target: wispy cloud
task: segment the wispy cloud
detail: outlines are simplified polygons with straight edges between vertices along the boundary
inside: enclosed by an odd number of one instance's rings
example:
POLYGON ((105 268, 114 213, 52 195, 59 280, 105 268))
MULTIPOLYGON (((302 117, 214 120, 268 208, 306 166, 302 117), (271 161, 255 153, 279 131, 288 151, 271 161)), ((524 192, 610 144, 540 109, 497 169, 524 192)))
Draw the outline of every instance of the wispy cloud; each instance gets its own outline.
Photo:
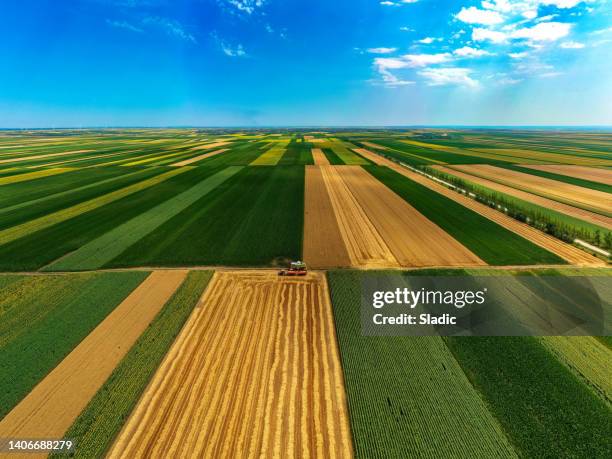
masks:
POLYGON ((494 54, 485 50, 475 48, 467 46, 453 50, 453 54, 462 57, 476 57, 489 56, 494 54))
POLYGON ((573 41, 567 41, 560 44, 560 47, 566 49, 581 49, 585 47, 585 44, 579 42, 573 41))
POLYGON ((468 8, 462 8, 459 13, 454 16, 461 21, 470 24, 492 25, 498 24, 504 21, 503 17, 496 11, 486 10, 482 10, 472 6, 468 8))
POLYGON ((415 41, 415 43, 426 44, 431 44, 437 41, 441 41, 442 40, 441 38, 431 37, 425 37, 425 38, 418 40, 415 41))
POLYGON ((106 22, 109 26, 116 28, 128 30, 134 32, 141 33, 145 31, 143 29, 125 21, 121 21, 111 20, 107 19, 106 22))
POLYGON ((380 1, 380 4, 384 6, 396 6, 396 7, 408 4, 416 3, 419 1, 417 0, 396 0, 394 1, 387 0, 383 1, 380 1))
POLYGON ((264 6, 266 0, 219 0, 223 3, 231 7, 240 12, 250 15, 254 13, 258 9, 264 6))
POLYGON ((427 84, 431 86, 456 85, 471 87, 475 87, 480 86, 478 82, 470 77, 472 70, 468 68, 452 67, 446 67, 444 68, 426 68, 418 72, 420 76, 421 76, 427 80, 427 84))
POLYGON ((371 48, 367 49, 367 52, 373 54, 388 54, 393 53, 398 50, 396 49, 398 48, 384 47, 378 47, 374 48, 371 48))
POLYGON ((163 30, 169 35, 191 43, 197 43, 196 38, 184 28, 184 27, 179 21, 163 17, 155 16, 147 16, 142 20, 142 24, 157 27, 163 30))
POLYGON ((211 35, 215 41, 219 46, 219 47, 224 54, 229 57, 246 57, 247 55, 243 45, 241 44, 232 45, 223 39, 214 31, 211 35))

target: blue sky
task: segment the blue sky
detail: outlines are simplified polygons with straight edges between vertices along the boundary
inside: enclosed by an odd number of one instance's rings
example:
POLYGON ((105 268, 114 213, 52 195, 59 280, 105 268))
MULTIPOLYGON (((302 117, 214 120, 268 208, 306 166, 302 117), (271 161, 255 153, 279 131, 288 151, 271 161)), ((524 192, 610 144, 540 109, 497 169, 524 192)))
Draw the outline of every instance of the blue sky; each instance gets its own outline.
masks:
POLYGON ((496 0, 474 1, 397 0, 308 0, 3 0, 0 25, 0 127, 121 126, 197 125, 201 126, 474 124, 479 125, 612 125, 612 0, 496 0))

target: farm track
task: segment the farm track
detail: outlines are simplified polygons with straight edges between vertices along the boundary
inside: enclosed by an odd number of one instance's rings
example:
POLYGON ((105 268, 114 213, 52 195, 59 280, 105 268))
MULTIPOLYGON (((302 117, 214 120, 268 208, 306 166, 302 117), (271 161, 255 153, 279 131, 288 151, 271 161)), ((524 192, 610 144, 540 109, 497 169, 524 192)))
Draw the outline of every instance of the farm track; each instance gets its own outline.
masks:
POLYGON ((481 177, 476 176, 443 166, 431 166, 435 169, 463 180, 471 182, 501 193, 544 207, 608 229, 612 230, 612 219, 608 217, 547 198, 492 181, 481 177))
POLYGON ((403 199, 362 168, 353 166, 340 168, 339 173, 342 178, 369 218, 390 248, 401 266, 419 266, 444 265, 451 266, 481 266, 487 264, 439 227, 425 217, 403 199))
POLYGON ((206 292, 163 362, 110 451, 108 457, 184 457, 188 455, 204 457, 352 457, 352 448, 343 382, 327 285, 324 274, 312 272, 305 278, 280 278, 273 273, 257 271, 216 272, 206 292))
POLYGON ((600 168, 570 165, 534 165, 531 164, 527 165, 523 165, 523 167, 564 175, 581 179, 588 180, 605 184, 612 186, 612 171, 600 168))
MULTIPOLYGON (((313 166, 306 166, 305 173, 305 195, 303 257, 307 264, 313 268, 351 266, 351 260, 341 234, 339 226, 325 182, 320 168, 313 166)), ((313 150, 313 157, 317 160, 313 150)), ((325 155, 321 152, 326 161, 325 155)))
MULTIPOLYGON (((479 176, 499 183, 557 201, 568 205, 604 215, 612 215, 612 207, 609 194, 605 192, 582 187, 538 176, 485 164, 472 165, 454 165, 450 167, 472 175, 479 176)), ((612 222, 612 218, 608 218, 608 223, 612 222)))
POLYGON ((182 270, 156 271, 148 277, 127 297, 69 354, 0 422, 0 438, 61 438, 116 366, 186 277, 188 271, 182 270))
POLYGON ((367 157, 379 165, 387 166, 408 178, 440 194, 445 196, 474 211, 513 232, 549 251, 556 254, 573 265, 584 266, 606 266, 605 262, 569 244, 563 242, 483 204, 449 189, 392 161, 370 152, 367 157))
POLYGON ((330 165, 329 161, 322 150, 323 149, 317 148, 312 148, 311 151, 315 165, 321 166, 322 165, 330 165))
POLYGON ((332 166, 319 166, 321 171, 338 223, 343 240, 348 251, 352 266, 379 268, 400 266, 393 253, 366 214, 342 179, 338 171, 340 168, 332 166))

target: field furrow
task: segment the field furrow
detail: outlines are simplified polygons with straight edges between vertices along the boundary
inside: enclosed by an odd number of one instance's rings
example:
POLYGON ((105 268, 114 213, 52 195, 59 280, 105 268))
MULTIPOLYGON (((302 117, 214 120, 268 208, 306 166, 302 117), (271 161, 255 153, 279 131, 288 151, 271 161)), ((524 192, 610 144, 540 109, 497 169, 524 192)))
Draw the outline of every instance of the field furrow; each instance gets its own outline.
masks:
POLYGON ((209 287, 154 377, 109 453, 109 457, 182 457, 189 455, 208 457, 321 457, 324 453, 334 457, 351 457, 352 449, 342 378, 325 278, 320 273, 310 273, 306 278, 294 279, 278 278, 274 272, 217 272, 209 287))

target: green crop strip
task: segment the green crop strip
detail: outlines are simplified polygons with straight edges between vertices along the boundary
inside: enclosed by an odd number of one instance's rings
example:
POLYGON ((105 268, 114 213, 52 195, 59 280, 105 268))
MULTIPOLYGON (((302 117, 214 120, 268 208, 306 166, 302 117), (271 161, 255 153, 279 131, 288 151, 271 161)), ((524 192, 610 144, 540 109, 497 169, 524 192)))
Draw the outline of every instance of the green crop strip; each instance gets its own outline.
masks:
POLYGON ((474 337, 470 338, 447 338, 446 342, 474 385, 484 396, 514 444, 525 457, 565 457, 608 458, 612 449, 612 419, 609 407, 594 394, 533 337, 474 337))
POLYGON ((138 266, 147 265, 170 266, 215 265, 264 266, 300 257, 303 227, 304 193, 304 166, 278 166, 273 168, 263 167, 247 167, 219 186, 207 195, 139 241, 106 266, 138 266))
POLYGON ((440 337, 366 337, 362 335, 360 316, 361 286, 360 273, 353 271, 333 271, 328 273, 335 321, 348 401, 351 427, 357 457, 483 457, 517 457, 502 429, 443 342, 440 337))
POLYGON ((76 440, 77 450, 74 456, 86 458, 103 457, 109 447, 133 409, 152 376, 192 311, 197 304, 213 273, 209 271, 191 271, 183 283, 130 350, 64 436, 76 440))
POLYGON ((142 282, 148 273, 144 272, 123 273, 94 273, 56 276, 23 276, 4 285, 0 293, 0 370, 0 419, 4 416, 126 297, 134 289, 142 282))
POLYGON ((52 169, 47 169, 38 171, 6 176, 0 178, 0 186, 25 181, 38 179, 43 177, 47 177, 53 175, 61 174, 75 170, 72 168, 56 168, 52 169))
POLYGON ((334 151, 328 148, 322 148, 322 150, 324 154, 332 166, 333 165, 344 165, 345 163, 334 151))
POLYGON ((54 271, 95 269, 103 266, 121 254, 123 251, 210 192, 225 181, 241 170, 243 166, 230 166, 197 184, 178 195, 173 197, 117 227, 46 267, 45 270, 54 271))
POLYGON ((364 166, 366 170, 404 199, 426 217, 435 223, 473 252, 488 264, 495 265, 562 264, 566 264, 565 260, 536 245, 452 200, 429 189, 386 167, 376 166, 364 166))
POLYGON ((331 148, 336 155, 347 165, 367 165, 372 163, 370 161, 353 152, 347 148, 339 141, 335 141, 331 143, 331 148))
POLYGON ((53 213, 2 231, 0 231, 0 245, 6 244, 27 235, 54 225, 84 213, 98 208, 129 195, 137 192, 162 182, 176 175, 186 172, 188 169, 179 168, 179 169, 169 171, 154 177, 113 192, 53 213))

